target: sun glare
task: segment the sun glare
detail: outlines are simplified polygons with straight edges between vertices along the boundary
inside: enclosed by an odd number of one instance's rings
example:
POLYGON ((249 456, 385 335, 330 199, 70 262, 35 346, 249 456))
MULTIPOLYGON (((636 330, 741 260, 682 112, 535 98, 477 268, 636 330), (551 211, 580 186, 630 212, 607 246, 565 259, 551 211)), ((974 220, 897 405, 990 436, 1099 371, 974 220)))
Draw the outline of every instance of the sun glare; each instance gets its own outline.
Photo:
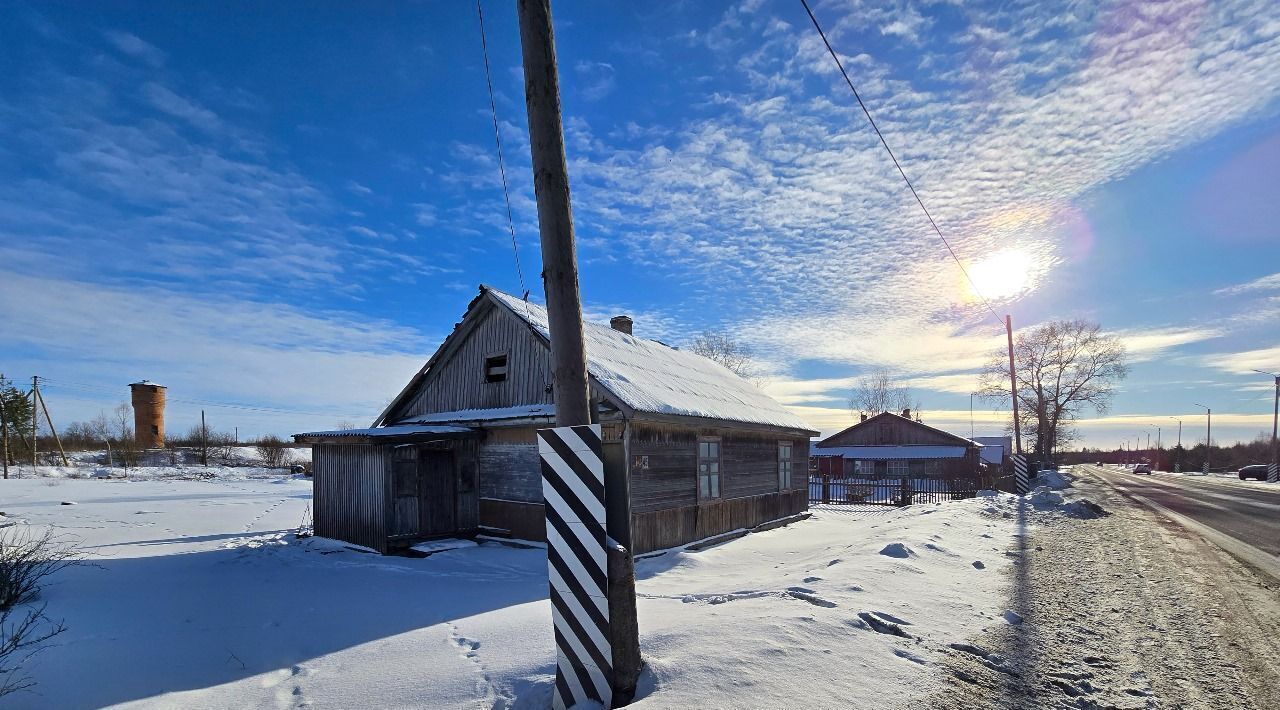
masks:
POLYGON ((1030 284, 1033 261, 1030 254, 1020 249, 1008 249, 994 254, 968 266, 967 270, 973 283, 966 285, 971 297, 975 299, 980 295, 988 299, 1002 299, 1014 296, 1026 290, 1030 284), (973 293, 976 286, 977 293, 973 293))

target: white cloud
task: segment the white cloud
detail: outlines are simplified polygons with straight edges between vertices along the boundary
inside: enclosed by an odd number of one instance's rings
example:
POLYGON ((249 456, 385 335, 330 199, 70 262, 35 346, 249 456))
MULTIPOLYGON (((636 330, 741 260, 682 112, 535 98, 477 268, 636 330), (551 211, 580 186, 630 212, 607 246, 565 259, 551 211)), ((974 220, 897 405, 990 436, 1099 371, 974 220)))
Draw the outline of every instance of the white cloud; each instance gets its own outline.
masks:
POLYGON ((159 67, 166 61, 166 54, 161 50, 131 33, 111 30, 103 33, 108 41, 123 53, 141 60, 153 66, 159 67))
POLYGON ((1200 361, 1206 366, 1226 372, 1237 374, 1256 375, 1255 369, 1267 372, 1280 373, 1280 344, 1276 346, 1238 352, 1213 354, 1204 356, 1200 361))
POLYGON ((1248 282, 1220 289, 1213 291, 1214 295, 1230 296, 1251 293, 1274 291, 1280 291, 1280 272, 1258 278, 1248 282))
POLYGON ((1160 328, 1123 330, 1114 333, 1125 345, 1129 362, 1139 362, 1152 360, 1166 351, 1184 345, 1221 337, 1223 332, 1215 328, 1195 327, 1165 327, 1160 328))
POLYGON ((196 127, 212 134, 221 130, 222 122, 215 113, 176 93, 170 89, 155 82, 149 82, 143 86, 143 94, 152 106, 168 114, 186 121, 196 127))

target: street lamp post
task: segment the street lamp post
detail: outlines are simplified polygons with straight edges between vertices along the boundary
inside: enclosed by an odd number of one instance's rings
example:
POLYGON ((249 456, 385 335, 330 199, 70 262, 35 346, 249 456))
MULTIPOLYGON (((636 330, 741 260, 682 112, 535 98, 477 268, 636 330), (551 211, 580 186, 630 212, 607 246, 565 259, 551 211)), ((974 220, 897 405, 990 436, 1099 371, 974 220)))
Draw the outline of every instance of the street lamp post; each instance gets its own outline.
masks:
POLYGON ((1207 417, 1206 442, 1206 449, 1205 474, 1208 474, 1211 468, 1211 408, 1201 404, 1193 403, 1194 406, 1200 407, 1206 409, 1207 417))
POLYGON ((1182 420, 1176 417, 1169 417, 1178 422, 1178 437, 1177 442, 1178 456, 1175 462, 1175 472, 1181 472, 1181 459, 1182 451, 1181 442, 1182 420))
POLYGON ((1273 422, 1272 447, 1272 465, 1277 468, 1280 468, 1280 446, 1277 442, 1277 425, 1280 424, 1280 374, 1258 370, 1253 371, 1269 375, 1275 378, 1275 394, 1273 408, 1273 422))

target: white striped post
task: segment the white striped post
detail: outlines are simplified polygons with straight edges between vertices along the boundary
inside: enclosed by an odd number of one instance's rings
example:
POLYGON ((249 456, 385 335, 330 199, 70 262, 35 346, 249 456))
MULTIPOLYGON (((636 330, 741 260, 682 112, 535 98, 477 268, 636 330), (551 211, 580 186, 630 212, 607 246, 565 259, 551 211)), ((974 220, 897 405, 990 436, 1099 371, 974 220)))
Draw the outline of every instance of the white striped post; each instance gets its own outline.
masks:
POLYGON ((1016 490, 1017 494, 1022 495, 1029 493, 1030 489, 1030 483, 1028 474, 1026 457, 1022 455, 1015 455, 1011 457, 1013 461, 1015 473, 1016 490))
POLYGON ((1268 482, 1276 483, 1280 481, 1280 466, 1278 466, 1276 462, 1273 462, 1268 465, 1268 482))
POLYGON ((611 708, 613 679, 606 550, 604 480, 600 424, 538 430, 546 522, 550 595, 557 652, 557 669, 553 707, 559 710, 590 700, 611 708))

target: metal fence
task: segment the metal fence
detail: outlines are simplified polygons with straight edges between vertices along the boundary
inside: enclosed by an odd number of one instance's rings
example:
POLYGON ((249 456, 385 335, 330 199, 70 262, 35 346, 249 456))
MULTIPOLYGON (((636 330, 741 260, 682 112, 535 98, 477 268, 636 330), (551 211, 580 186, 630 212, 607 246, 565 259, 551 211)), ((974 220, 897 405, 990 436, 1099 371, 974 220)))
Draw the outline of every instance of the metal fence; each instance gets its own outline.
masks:
POLYGON ((811 503, 904 506, 914 504, 932 503, 975 497, 978 491, 989 486, 979 476, 909 477, 878 475, 838 475, 811 473, 809 480, 809 498, 811 503))

